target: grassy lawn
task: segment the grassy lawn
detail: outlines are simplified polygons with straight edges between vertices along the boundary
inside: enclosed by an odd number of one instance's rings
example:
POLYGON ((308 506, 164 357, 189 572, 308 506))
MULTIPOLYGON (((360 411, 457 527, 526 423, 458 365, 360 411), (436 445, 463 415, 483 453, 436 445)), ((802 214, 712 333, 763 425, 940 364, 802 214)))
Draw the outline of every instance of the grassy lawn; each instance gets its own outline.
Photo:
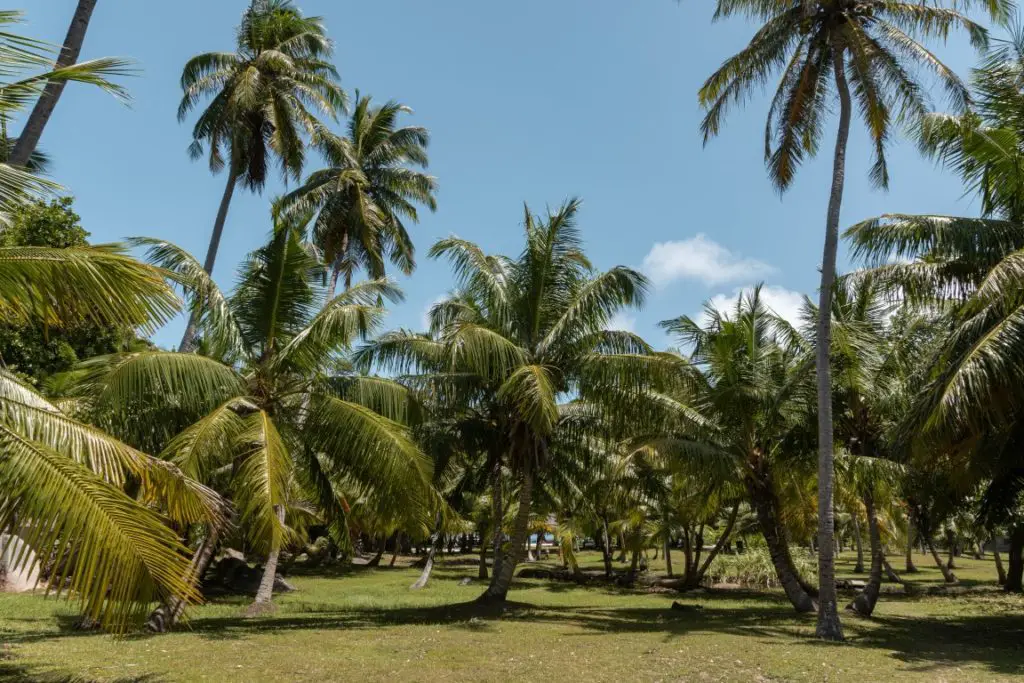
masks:
MULTIPOLYGON (((578 677, 588 681, 868 681, 895 680, 948 681, 1020 680, 1024 673, 1024 599, 997 591, 992 560, 960 559, 962 587, 951 594, 927 594, 942 578, 926 556, 914 557, 922 572, 909 576, 923 591, 909 598, 887 583, 874 619, 845 618, 847 645, 829 645, 813 640, 814 617, 794 614, 780 593, 723 591, 684 595, 533 580, 518 580, 510 597, 513 603, 502 612, 484 612, 470 603, 480 592, 474 557, 443 560, 425 591, 407 590, 418 572, 409 568, 354 569, 332 575, 291 577, 299 591, 279 598, 277 613, 261 619, 241 618, 246 598, 220 600, 194 610, 189 630, 162 636, 135 636, 119 640, 103 634, 70 630, 73 613, 68 604, 36 595, 0 595, 0 680, 146 681, 472 681, 578 677), (673 599, 702 609, 670 610, 673 599), (458 585, 465 576, 475 577, 472 585, 458 585)), ((843 555, 840 572, 849 576, 853 558, 843 555)), ((599 566, 599 554, 583 553, 587 566, 599 566)), ((663 563, 655 560, 651 571, 662 571, 663 563)), ((895 568, 902 568, 902 558, 891 557, 895 568)))

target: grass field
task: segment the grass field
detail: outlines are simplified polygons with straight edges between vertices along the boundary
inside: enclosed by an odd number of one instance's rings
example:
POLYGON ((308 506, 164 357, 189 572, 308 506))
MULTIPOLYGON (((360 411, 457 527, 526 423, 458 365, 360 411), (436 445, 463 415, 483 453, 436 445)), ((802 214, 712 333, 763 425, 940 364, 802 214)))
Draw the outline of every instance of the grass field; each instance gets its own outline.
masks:
MULTIPOLYGON (((459 586, 460 578, 476 576, 476 558, 445 558, 425 591, 407 590, 418 572, 410 568, 353 569, 328 575, 291 577, 299 591, 278 598, 278 612, 260 619, 242 618, 246 598, 223 599, 194 610, 189 630, 161 636, 133 636, 119 640, 104 634, 74 631, 72 605, 35 595, 0 595, 0 680, 62 681, 491 681, 561 679, 596 681, 860 681, 970 681, 1019 680, 1024 674, 1024 599, 997 591, 992 560, 960 560, 961 587, 945 594, 928 594, 942 579, 927 557, 917 556, 921 573, 908 576, 921 591, 911 597, 887 583, 874 619, 845 618, 847 644, 831 645, 813 640, 814 616, 797 616, 778 592, 721 591, 684 595, 534 580, 517 580, 506 610, 484 612, 470 603, 481 591, 480 582, 459 586), (670 610, 673 599, 702 609, 670 610)), ((841 557, 840 574, 851 577, 851 557, 841 557)), ((599 565, 597 553, 583 553, 586 565, 599 565)), ((892 557, 893 566, 902 568, 902 558, 892 557)), ((650 570, 662 571, 660 560, 650 570)))

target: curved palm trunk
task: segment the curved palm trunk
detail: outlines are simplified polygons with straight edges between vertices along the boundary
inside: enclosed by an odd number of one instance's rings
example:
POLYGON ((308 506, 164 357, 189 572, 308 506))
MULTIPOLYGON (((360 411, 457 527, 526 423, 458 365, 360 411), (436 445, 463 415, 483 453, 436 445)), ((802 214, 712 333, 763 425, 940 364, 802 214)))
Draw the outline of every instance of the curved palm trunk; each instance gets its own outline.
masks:
POLYGON ((1004 588, 1006 592, 1024 592, 1024 525, 1017 525, 1011 529, 1008 568, 1004 588))
POLYGON ((421 589, 426 586, 431 574, 436 554, 441 544, 441 537, 442 517, 439 511, 435 518, 435 527, 430 539, 430 546, 424 567, 419 578, 409 588, 415 590, 421 589))
MULTIPOLYGON (((37 146, 42 134, 63 91, 67 81, 56 80, 48 82, 41 96, 36 102, 10 155, 7 163, 12 166, 24 167, 37 146)), ((65 68, 77 62, 94 8, 97 0, 79 0, 61 50, 55 64, 55 68, 65 68)))
POLYGON ((693 575, 687 574, 684 583, 684 589, 690 589, 697 588, 703 581, 711 564, 728 542, 737 518, 740 503, 737 501, 734 505, 724 530, 702 564, 696 570, 693 575))
MULTIPOLYGON (((200 543, 191 561, 188 575, 189 581, 199 585, 208 568, 212 561, 220 540, 220 531, 212 525, 207 534, 200 543)), ((151 613, 147 622, 147 629, 153 632, 162 633, 169 631, 185 611, 185 602, 176 596, 162 604, 151 613)))
POLYGON ((998 538, 995 536, 992 537, 993 553, 997 573, 997 581, 1000 586, 1005 585, 1007 576, 998 547, 998 538))
POLYGON ((400 531, 395 539, 393 550, 393 554, 389 563, 389 567, 394 567, 395 564, 400 551, 402 535, 400 531))
MULTIPOLYGON (((250 606, 247 612, 248 616, 255 616, 273 609, 272 599, 277 567, 281 548, 281 538, 273 540, 254 602, 250 606)), ((284 523, 284 506, 278 505, 275 510, 280 522, 284 523)))
MULTIPOLYGON (((208 274, 212 275, 230 204, 237 181, 237 174, 233 171, 229 171, 226 186, 219 206, 204 263, 204 269, 208 274)), ((179 352, 190 352, 194 349, 194 345, 199 319, 199 312, 193 311, 190 316, 187 326, 179 346, 179 352)))
POLYGON ((919 571, 913 561, 912 554, 915 541, 916 531, 913 527, 913 525, 909 525, 905 557, 905 573, 916 573, 919 571))
POLYGON ((864 502, 868 520, 871 555, 871 568, 868 582, 864 589, 850 604, 847 608, 862 616, 871 616, 878 600, 882 578, 884 559, 884 551, 882 547, 876 509, 874 503, 873 492, 869 490, 864 496, 864 502))
POLYGON ((834 467, 830 356, 832 291, 835 278, 840 212, 845 178, 845 159, 852 109, 850 94, 845 75, 844 50, 837 44, 833 57, 834 76, 840 101, 840 116, 834 155, 832 182, 826 221, 825 239, 821 269, 816 357, 818 417, 818 529, 819 551, 818 562, 819 606, 816 633, 819 638, 836 641, 843 640, 835 582, 833 487, 834 467))
POLYGON ((856 562, 854 570, 855 573, 864 573, 864 560, 863 545, 861 535, 858 517, 855 513, 852 518, 854 530, 856 553, 856 562))
POLYGON ((505 601, 510 587, 516 565, 522 560, 528 535, 528 525, 532 498, 533 476, 527 468, 523 474, 518 496, 519 507, 514 523, 509 555, 502 558, 500 572, 497 568, 493 571, 491 582, 487 590, 477 599, 482 602, 505 601))
POLYGON ((772 562, 781 585, 797 612, 811 612, 815 610, 815 604, 810 594, 804 585, 793 563, 783 528, 777 516, 777 505, 770 481, 763 482, 748 480, 747 485, 769 552, 772 562))
POLYGON ((957 579, 955 575, 940 558, 932 540, 930 536, 925 535, 923 539, 936 565, 940 570, 943 576, 945 583, 949 584, 953 584, 957 583, 957 579))

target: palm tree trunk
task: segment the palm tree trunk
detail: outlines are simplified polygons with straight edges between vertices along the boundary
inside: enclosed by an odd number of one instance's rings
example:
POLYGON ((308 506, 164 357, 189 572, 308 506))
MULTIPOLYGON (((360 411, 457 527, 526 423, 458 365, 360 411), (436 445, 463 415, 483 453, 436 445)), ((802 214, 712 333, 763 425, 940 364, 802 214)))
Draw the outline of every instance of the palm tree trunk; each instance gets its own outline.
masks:
POLYGON ((610 544, 611 541, 606 517, 602 515, 602 529, 603 537, 602 552, 606 579, 611 579, 613 574, 612 561, 612 550, 610 544))
POLYGON ((377 551, 373 558, 367 562, 366 567, 378 567, 385 551, 388 539, 388 537, 382 536, 378 545, 377 551))
POLYGON ((690 575, 687 576, 684 584, 685 588, 689 589, 698 587, 703 581, 704 577, 715 558, 725 546, 728 541, 737 518, 740 503, 738 500, 734 505, 725 528, 719 537, 715 545, 695 573, 691 581, 690 575))
POLYGON ((542 530, 538 530, 537 537, 534 550, 535 559, 539 561, 541 558, 542 543, 544 538, 544 533, 542 530))
MULTIPOLYGON (((48 82, 41 96, 36 102, 8 159, 8 165, 24 168, 37 146, 42 134, 63 91, 67 81, 56 80, 48 82)), ((65 68, 77 62, 91 17, 97 0, 79 0, 63 44, 62 49, 55 64, 56 68, 65 68)))
POLYGON ((955 562, 956 540, 955 532, 949 529, 946 530, 947 550, 947 554, 948 558, 947 563, 947 568, 952 569, 956 568, 955 562))
POLYGON ((746 482, 769 552, 772 562, 781 585, 797 612, 811 612, 815 610, 815 604, 802 582, 794 566, 782 525, 777 515, 777 506, 770 481, 755 481, 751 479, 746 482))
MULTIPOLYGON (((204 264, 204 269, 208 274, 212 275, 230 204, 237 181, 237 175, 233 170, 229 170, 227 181, 216 216, 204 264)), ((196 332, 201 311, 192 311, 187 326, 179 346, 179 352, 189 352, 193 350, 196 332)))
POLYGON ((1008 592, 1024 593, 1024 525, 1017 525, 1010 530, 1010 542, 1008 568, 1006 579, 1004 585, 1004 590, 1008 592))
MULTIPOLYGON (((257 616, 273 609, 272 597, 281 546, 281 538, 276 538, 272 543, 254 602, 250 606, 247 612, 247 616, 257 616)), ((280 522, 284 522, 284 507, 277 504, 275 511, 280 522)))
POLYGON ((628 581, 631 585, 635 581, 639 564, 640 550, 633 550, 631 554, 631 561, 630 568, 627 575, 628 581))
POLYGON ((501 458, 497 457, 493 463, 491 476, 492 498, 492 513, 493 527, 492 547, 493 551, 492 574, 496 575, 500 572, 503 560, 503 521, 504 517, 503 502, 503 488, 501 458))
POLYGON ((525 545, 527 540, 530 509, 532 497, 533 478, 528 466, 524 468, 518 495, 519 508, 514 523, 510 548, 510 553, 502 559, 500 573, 496 568, 492 575, 491 584, 477 601, 483 602, 504 602, 509 591, 516 566, 523 558, 525 545))
POLYGON ((673 575, 673 571, 671 553, 671 539, 670 534, 666 533, 664 543, 664 556, 666 564, 667 576, 671 578, 673 575))
POLYGON ((419 590, 426 586, 431 574, 436 554, 440 546, 441 540, 442 514, 438 512, 435 518, 435 527, 430 539, 430 546, 424 567, 419 578, 409 588, 413 590, 419 590))
POLYGON ((833 550, 834 522, 833 497, 834 467, 830 356, 832 290, 835 278, 840 213, 845 176, 845 160, 852 109, 850 94, 845 75, 844 49, 839 44, 834 48, 833 68, 840 101, 840 116, 834 155, 832 182, 826 221, 825 240, 821 269, 816 357, 818 413, 818 532, 819 542, 818 573, 819 581, 817 637, 833 641, 843 641, 835 582, 835 570, 833 550))
MULTIPOLYGON (((202 540, 192 558, 188 572, 188 580, 199 586, 212 560, 220 541, 220 530, 212 525, 202 540)), ((184 612, 185 602, 176 596, 162 604, 151 613, 147 622, 147 629, 152 632, 163 633, 171 629, 184 612)))
POLYGON ((940 558, 936 550, 933 542, 930 536, 924 535, 924 541, 936 565, 940 570, 943 576, 944 580, 947 584, 953 584, 957 583, 957 579, 955 575, 940 558))
POLYGON ((481 544, 479 557, 478 578, 484 580, 488 579, 487 554, 488 544, 481 539, 481 544))
POLYGON ((389 567, 394 567, 395 563, 400 551, 400 545, 402 534, 403 533, 399 532, 395 539, 393 550, 393 554, 391 559, 389 563, 389 567))
POLYGON ((914 528, 912 523, 908 523, 908 533, 905 557, 905 573, 916 573, 920 570, 914 564, 912 556, 915 540, 916 531, 914 528))
POLYGON ((856 562, 854 570, 855 573, 864 573, 864 560, 863 545, 861 535, 858 517, 855 513, 852 517, 854 532, 856 552, 856 562))
POLYGON ((994 536, 992 538, 994 560, 997 572, 997 581, 999 585, 1005 585, 1007 576, 998 547, 998 537, 994 536))
POLYGON ((864 502, 868 520, 871 552, 871 568, 868 582, 864 589, 850 604, 847 608, 864 617, 871 616, 878 600, 882 578, 884 555, 874 502, 873 493, 870 489, 864 494, 864 502))

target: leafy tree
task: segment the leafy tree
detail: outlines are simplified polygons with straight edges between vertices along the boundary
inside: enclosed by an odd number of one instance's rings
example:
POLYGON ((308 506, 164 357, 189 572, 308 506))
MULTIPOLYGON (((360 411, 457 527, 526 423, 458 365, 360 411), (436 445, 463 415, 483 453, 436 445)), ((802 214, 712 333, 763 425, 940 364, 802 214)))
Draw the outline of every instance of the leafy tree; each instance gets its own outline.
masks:
MULTIPOLYGON (((834 2, 823 0, 795 0, 787 2, 762 2, 758 0, 718 0, 715 19, 744 15, 764 22, 745 48, 729 59, 703 84, 698 98, 707 111, 702 126, 705 142, 717 134, 730 107, 745 100, 753 89, 763 86, 776 72, 782 74, 769 109, 765 133, 765 159, 772 182, 781 193, 789 187, 800 164, 819 150, 833 87, 839 98, 839 117, 825 230, 819 298, 820 310, 831 310, 848 138, 855 98, 874 147, 875 161, 869 174, 872 182, 883 189, 889 183, 884 149, 894 120, 917 118, 927 111, 926 88, 914 73, 925 69, 937 75, 953 102, 961 107, 969 100, 967 89, 950 69, 917 41, 923 38, 946 38, 951 29, 963 28, 976 48, 987 46, 987 31, 958 11, 932 2, 834 2)), ((831 318, 820 316, 817 353, 819 469, 818 477, 819 567, 820 592, 817 636, 832 640, 843 640, 835 584, 833 548, 833 437, 830 366, 831 318)), ((985 5, 998 19, 1008 18, 1011 4, 994 0, 985 5)))
POLYGON ((626 395, 609 391, 614 386, 635 386, 650 366, 647 345, 634 335, 604 329, 618 309, 642 303, 647 281, 637 272, 620 266, 604 272, 596 271, 585 256, 575 220, 580 202, 571 200, 543 219, 526 210, 524 220, 525 246, 518 258, 486 254, 475 244, 453 237, 435 243, 430 256, 450 259, 460 290, 432 309, 432 326, 438 337, 401 331, 384 335, 359 351, 357 360, 367 367, 376 366, 412 376, 412 380, 439 396, 477 405, 496 420, 500 452, 516 476, 518 508, 512 527, 510 549, 480 600, 505 600, 516 565, 522 560, 537 477, 548 471, 554 441, 561 426, 557 397, 574 393, 601 406, 622 405, 611 397, 626 395))
MULTIPOLYGON (((97 324, 86 320, 80 320, 58 327, 35 324, 0 324, 0 358, 7 369, 31 383, 38 385, 52 375, 70 370, 79 360, 132 347, 145 346, 148 342, 138 339, 131 328, 97 324)), ((18 206, 12 214, 10 224, 0 235, 0 246, 19 247, 79 248, 88 246, 88 234, 79 223, 79 217, 72 209, 73 198, 65 197, 47 202, 40 200, 18 206)))
POLYGON ((430 485, 430 463, 417 448, 404 422, 409 409, 408 391, 388 380, 341 372, 339 362, 354 340, 376 330, 385 312, 378 299, 399 300, 400 292, 388 281, 365 281, 323 305, 322 270, 291 229, 277 228, 267 245, 252 253, 241 267, 238 284, 229 298, 221 295, 197 260, 167 241, 139 240, 150 247, 150 258, 204 300, 199 324, 213 356, 153 350, 107 356, 86 362, 75 392, 100 422, 129 442, 144 442, 156 432, 167 439, 162 455, 188 475, 219 488, 233 501, 250 546, 268 556, 252 612, 270 608, 279 552, 293 534, 288 515, 311 503, 338 543, 347 543, 348 500, 361 501, 381 518, 386 516, 424 525, 437 503, 430 485), (162 415, 182 412, 196 421, 178 434, 167 434, 172 425, 162 415), (149 419, 132 419, 141 410, 149 419))
MULTIPOLYGON (((339 74, 329 60, 334 50, 319 17, 304 17, 290 0, 252 0, 237 30, 235 52, 208 52, 188 60, 181 76, 183 95, 177 114, 182 122, 203 99, 210 100, 194 125, 189 153, 195 159, 207 154, 210 170, 215 173, 227 167, 226 185, 215 220, 203 269, 212 274, 231 199, 237 184, 255 192, 264 188, 272 161, 276 158, 283 175, 299 180, 305 161, 306 140, 323 134, 323 126, 314 113, 319 111, 332 118, 346 107, 346 95, 337 82, 339 74)), ((190 349, 197 324, 193 316, 183 338, 181 348, 190 349)))
POLYGON ((328 293, 333 295, 339 275, 345 273, 345 287, 349 287, 354 270, 362 267, 371 278, 384 278, 386 257, 407 276, 415 266, 413 246, 404 222, 418 220, 417 203, 435 211, 436 180, 422 171, 427 165, 428 131, 419 127, 396 127, 398 115, 412 111, 395 102, 372 107, 370 97, 359 97, 359 93, 345 138, 326 133, 317 138, 317 144, 330 167, 311 174, 303 185, 283 198, 280 206, 285 213, 300 214, 315 213, 313 240, 332 270, 328 293))

